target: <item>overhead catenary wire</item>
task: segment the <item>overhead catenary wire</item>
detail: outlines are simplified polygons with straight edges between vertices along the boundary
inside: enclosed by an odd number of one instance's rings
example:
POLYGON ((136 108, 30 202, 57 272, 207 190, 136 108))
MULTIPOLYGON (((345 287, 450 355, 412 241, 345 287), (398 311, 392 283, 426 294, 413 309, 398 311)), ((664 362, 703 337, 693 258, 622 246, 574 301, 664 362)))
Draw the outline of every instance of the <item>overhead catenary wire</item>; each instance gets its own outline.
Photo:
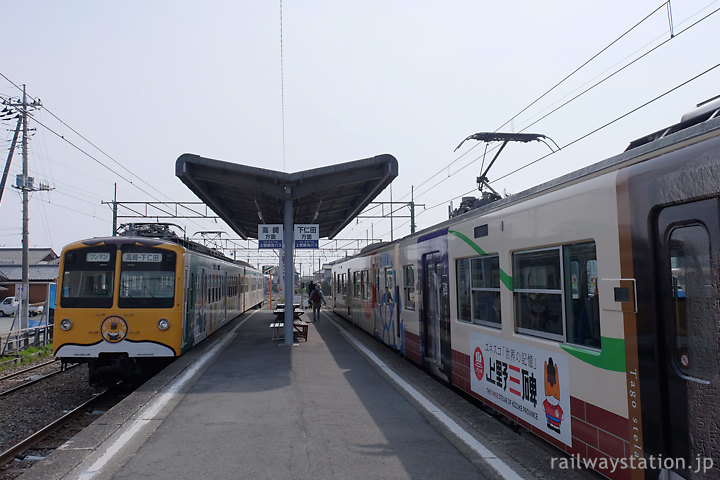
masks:
MULTIPOLYGON (((44 110, 64 126, 101 153, 110 160, 131 175, 150 188, 154 190, 161 195, 169 199, 170 197, 159 190, 126 167, 85 136, 72 127, 50 110, 43 103, 40 107, 44 110)), ((79 148, 63 136, 38 121, 36 117, 33 120, 69 144, 117 175, 124 180, 139 189, 132 181, 128 180, 100 162, 87 152, 79 148)), ((1 76, 22 92, 22 87, 14 82, 0 71, 1 76)), ((29 95, 27 96, 33 101, 39 101, 39 99, 29 95)), ((142 193, 148 193, 144 191, 142 193)))
MULTIPOLYGON (((715 9, 676 34, 672 37, 667 39, 660 44, 616 70, 603 79, 597 82, 591 86, 534 122, 520 130, 522 131, 528 129, 543 119, 556 112, 579 98, 636 62, 640 60, 685 32, 696 26, 718 12, 720 9, 715 9)), ((482 155, 465 164, 461 168, 441 179, 428 188, 418 192, 416 191, 415 197, 418 198, 426 194, 433 189, 464 170, 482 157, 482 155)), ((461 196, 454 197, 444 203, 457 199, 470 194, 476 190, 473 190, 461 196)), ((579 141, 597 132, 593 132, 565 146, 566 147, 579 141)), ((505 175, 495 180, 496 181, 509 176, 505 175)), ((527 165, 535 163, 540 160, 535 160, 527 165)), ((431 207, 424 210, 427 211, 435 207, 431 207)), ((436 174, 428 180, 438 176, 436 174)), ((519 171, 526 167, 520 167, 519 171)), ((546 154, 543 158, 550 156, 546 154)), ((652 13, 657 13, 657 9, 652 13)))
POLYGON ((699 20, 677 33, 638 57, 629 63, 623 66, 618 69, 573 97, 525 127, 523 130, 527 129, 533 126, 586 93, 595 88, 616 75, 635 63, 644 58, 667 43, 713 15, 719 12, 720 8, 718 8, 699 20))
MULTIPOLYGON (((630 115, 642 109, 675 91, 695 81, 720 67, 720 62, 711 67, 666 91, 658 95, 636 107, 580 136, 564 145, 559 146, 559 151, 564 149, 604 129, 630 115)), ((557 151, 542 156, 494 180, 492 183, 496 182, 515 174, 530 166, 539 162, 557 153, 557 151)), ((424 211, 419 213, 418 216, 425 212, 429 211, 438 207, 447 205, 448 202, 458 199, 471 194, 477 190, 474 189, 462 194, 428 207, 424 211)))
MULTIPOLYGON (((162 203, 162 201, 133 181, 98 159, 98 158, 49 126, 44 122, 39 120, 33 115, 33 120, 39 125, 91 159, 115 175, 120 179, 126 182, 154 200, 162 203)), ((84 141, 99 151, 113 162, 129 173, 140 181, 166 198, 170 198, 169 196, 160 191, 120 163, 90 140, 57 116, 43 105, 43 110, 47 111, 51 116, 78 136, 84 141)), ((0 71, 0 75, 17 88, 23 89, 1 72, 0 71)), ((191 220, 192 223, 202 227, 202 225, 195 220, 191 220)), ((29 95, 28 97, 35 101, 35 97, 29 95)), ((72 209, 68 209, 77 213, 82 213, 72 209)), ((58 205, 51 202, 46 202, 52 205, 58 205)), ((82 172, 85 176, 87 172, 82 172)))
MULTIPOLYGON (((635 29, 657 13, 670 2, 663 2, 650 13, 586 61, 517 113, 495 130, 496 131, 508 124, 566 81, 635 29)), ((432 190, 449 178, 456 175, 483 157, 477 157, 465 164, 453 173, 449 173, 441 180, 424 190, 419 189, 444 172, 480 144, 476 144, 471 148, 419 184, 415 186, 416 190, 415 197, 418 198, 432 190)), ((606 80, 638 61, 679 35, 678 33, 673 35, 656 47, 619 69, 609 76, 569 100, 538 120, 520 130, 525 130, 583 96, 606 80)), ((683 33, 719 11, 714 11, 695 22, 680 32, 683 33)), ((408 193, 399 198, 406 198, 411 194, 408 193)), ((498 147, 492 147, 491 151, 498 147)))

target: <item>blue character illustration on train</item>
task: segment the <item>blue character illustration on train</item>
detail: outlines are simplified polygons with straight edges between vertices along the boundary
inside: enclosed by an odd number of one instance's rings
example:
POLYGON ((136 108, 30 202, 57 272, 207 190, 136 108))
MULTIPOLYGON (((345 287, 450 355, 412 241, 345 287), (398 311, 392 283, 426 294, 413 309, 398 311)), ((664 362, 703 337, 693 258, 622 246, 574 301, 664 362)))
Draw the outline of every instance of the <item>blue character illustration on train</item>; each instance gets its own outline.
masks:
POLYGON ((377 301, 374 307, 375 322, 380 321, 380 328, 375 327, 375 337, 387 344, 397 349, 396 337, 394 334, 396 317, 395 313, 396 307, 396 299, 394 293, 396 281, 395 276, 395 271, 392 260, 388 254, 382 254, 379 259, 379 264, 384 266, 384 268, 378 268, 379 278, 377 287, 378 293, 376 297, 377 301))

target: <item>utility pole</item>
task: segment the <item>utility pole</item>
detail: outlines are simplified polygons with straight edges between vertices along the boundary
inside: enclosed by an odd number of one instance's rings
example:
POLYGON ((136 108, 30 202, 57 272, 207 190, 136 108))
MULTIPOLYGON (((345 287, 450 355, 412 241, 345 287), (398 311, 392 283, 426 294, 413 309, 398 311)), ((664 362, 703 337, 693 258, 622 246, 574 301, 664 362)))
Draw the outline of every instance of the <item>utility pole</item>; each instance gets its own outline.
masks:
POLYGON ((27 103, 27 98, 25 85, 23 85, 23 96, 21 102, 11 100, 5 103, 6 106, 18 109, 21 116, 22 124, 22 174, 17 176, 15 188, 22 191, 22 262, 22 271, 19 312, 19 329, 27 329, 29 325, 28 317, 29 281, 29 192, 43 190, 50 190, 48 185, 40 184, 40 188, 34 188, 34 178, 28 176, 28 124, 29 108, 38 108, 42 105, 39 100, 35 100, 31 103, 27 103))
MULTIPOLYGON (((5 187, 11 164, 12 159, 17 142, 17 140, 22 122, 22 118, 18 113, 18 120, 17 124, 11 144, 6 162, 5 168, 3 172, 2 180, 0 182, 0 200, 1 200, 5 187)), ((7 110, 6 106, 3 111, 7 110)))

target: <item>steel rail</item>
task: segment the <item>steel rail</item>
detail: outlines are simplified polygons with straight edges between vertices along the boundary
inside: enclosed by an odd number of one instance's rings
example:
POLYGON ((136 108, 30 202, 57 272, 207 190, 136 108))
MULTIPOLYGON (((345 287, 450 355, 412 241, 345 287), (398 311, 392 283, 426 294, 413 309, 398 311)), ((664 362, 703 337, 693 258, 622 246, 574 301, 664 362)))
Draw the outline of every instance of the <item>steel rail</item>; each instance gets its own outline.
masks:
MULTIPOLYGON (((2 397, 44 380, 50 377, 64 372, 70 369, 80 364, 75 364, 68 367, 64 370, 58 370, 54 372, 48 374, 36 379, 14 386, 7 390, 0 391, 0 397, 2 397)), ((6 379, 11 377, 6 377, 4 378, 0 378, 0 382, 6 379)), ((28 369, 29 370, 33 369, 28 369)))
POLYGON ((64 424, 78 416, 89 406, 99 401, 107 395, 112 390, 109 388, 95 395, 90 399, 66 414, 41 429, 20 442, 1 453, 0 454, 0 465, 5 465, 15 458, 19 454, 29 449, 63 426, 64 424))
POLYGON ((6 380, 23 374, 28 372, 51 364, 60 360, 54 359, 49 361, 35 365, 19 371, 4 376, 0 376, 0 381, 6 380))

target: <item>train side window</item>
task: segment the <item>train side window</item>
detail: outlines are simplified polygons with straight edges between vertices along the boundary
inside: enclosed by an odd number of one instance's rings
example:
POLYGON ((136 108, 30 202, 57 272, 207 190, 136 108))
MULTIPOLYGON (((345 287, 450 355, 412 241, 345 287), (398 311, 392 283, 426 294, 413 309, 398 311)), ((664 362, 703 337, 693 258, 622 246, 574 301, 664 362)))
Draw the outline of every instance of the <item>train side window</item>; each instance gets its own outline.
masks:
POLYGON ((471 283, 470 258, 456 259, 457 311, 458 320, 461 321, 470 323, 472 320, 471 293, 471 283))
POLYGON ((415 310, 415 300, 416 296, 415 289, 415 276, 414 267, 411 265, 404 265, 403 270, 404 309, 409 310, 415 310))
POLYGON ((501 323, 500 288, 500 278, 499 259, 498 255, 461 259, 456 261, 458 320, 490 326, 499 327, 501 323))
POLYGON ((361 298, 367 300, 369 297, 369 270, 365 270, 361 272, 361 298))
POLYGON ((597 283, 597 263, 595 241, 563 246, 563 258, 565 282, 565 301, 567 342, 588 347, 601 348, 600 332, 599 301, 597 283))
POLYGON ((353 295, 356 299, 361 297, 361 291, 360 276, 359 272, 353 272, 353 282, 354 290, 353 295))
POLYGON ((513 253, 513 266, 515 321, 517 332, 563 341, 565 337, 563 317, 563 297, 561 267, 561 251, 559 247, 555 248, 513 253))
POLYGON ((384 269, 384 303, 389 303, 393 302, 394 290, 393 269, 388 267, 384 269))
POLYGON ((718 350, 717 337, 709 333, 708 319, 716 318, 717 288, 714 282, 711 267, 711 239, 705 225, 690 225, 673 229, 669 237, 671 278, 672 284, 667 287, 671 289, 675 312, 675 321, 671 339, 675 352, 673 363, 682 374, 700 382, 712 381, 718 370, 718 350))

